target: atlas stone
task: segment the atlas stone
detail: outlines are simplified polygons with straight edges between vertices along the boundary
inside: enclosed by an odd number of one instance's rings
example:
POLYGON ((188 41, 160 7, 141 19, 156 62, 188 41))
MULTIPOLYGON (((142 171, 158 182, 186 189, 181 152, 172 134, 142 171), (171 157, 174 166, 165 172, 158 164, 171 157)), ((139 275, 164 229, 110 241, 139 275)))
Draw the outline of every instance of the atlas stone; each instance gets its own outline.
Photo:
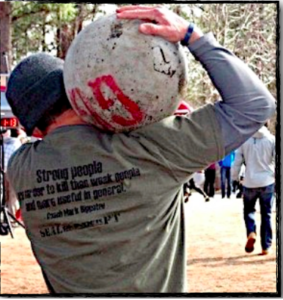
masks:
POLYGON ((138 28, 142 21, 138 20, 118 20, 115 15, 102 17, 84 28, 74 40, 68 51, 64 66, 64 83, 71 104, 75 111, 87 122, 95 125, 103 130, 114 132, 130 131, 160 120, 174 113, 180 102, 187 83, 187 66, 186 57, 179 43, 171 43, 159 37, 145 35, 140 33, 138 28))

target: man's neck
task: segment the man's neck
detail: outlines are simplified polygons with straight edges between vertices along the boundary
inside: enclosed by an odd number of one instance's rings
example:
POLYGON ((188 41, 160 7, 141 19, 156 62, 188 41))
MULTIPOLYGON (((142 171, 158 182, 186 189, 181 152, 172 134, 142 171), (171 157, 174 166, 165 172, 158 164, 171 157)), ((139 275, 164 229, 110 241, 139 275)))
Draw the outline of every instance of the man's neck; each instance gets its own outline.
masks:
POLYGON ((56 118, 56 119, 46 130, 43 134, 44 135, 46 135, 50 133, 54 130, 60 127, 65 126, 72 125, 87 124, 89 124, 84 121, 71 109, 69 109, 56 118))

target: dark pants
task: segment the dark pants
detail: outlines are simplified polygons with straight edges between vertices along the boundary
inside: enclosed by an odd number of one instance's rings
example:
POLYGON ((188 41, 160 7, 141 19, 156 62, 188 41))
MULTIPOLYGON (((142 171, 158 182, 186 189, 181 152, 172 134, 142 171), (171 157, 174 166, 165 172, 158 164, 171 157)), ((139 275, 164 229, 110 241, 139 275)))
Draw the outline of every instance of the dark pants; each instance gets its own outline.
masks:
POLYGON ((200 194, 203 195, 204 198, 207 198, 207 194, 200 188, 196 186, 193 178, 191 179, 190 180, 188 186, 190 189, 194 189, 196 191, 200 194))
POLYGON ((231 167, 221 167, 221 188, 222 198, 224 198, 226 194, 226 181, 227 183, 227 197, 230 198, 231 194, 231 167))
POLYGON ((214 184, 215 186, 216 170, 214 169, 206 169, 205 172, 205 177, 204 190, 206 194, 210 197, 214 197, 215 191, 214 184))
POLYGON ((274 200, 274 184, 268 186, 259 188, 249 188, 243 187, 244 211, 244 218, 247 232, 247 236, 252 232, 256 232, 255 211, 255 207, 257 199, 259 199, 261 218, 261 225, 260 229, 261 245, 263 250, 267 250, 271 246, 272 242, 272 230, 271 221, 272 207, 274 200))

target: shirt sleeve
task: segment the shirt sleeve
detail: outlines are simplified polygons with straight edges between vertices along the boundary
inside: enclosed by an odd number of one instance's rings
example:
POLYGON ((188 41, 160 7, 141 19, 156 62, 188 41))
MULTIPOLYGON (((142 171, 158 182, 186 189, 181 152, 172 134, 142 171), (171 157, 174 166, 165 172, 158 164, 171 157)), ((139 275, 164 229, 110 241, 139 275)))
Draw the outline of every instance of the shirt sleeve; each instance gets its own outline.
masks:
POLYGON ((147 150, 151 158, 155 157, 159 164, 166 168, 177 181, 183 183, 188 180, 191 175, 196 172, 204 169, 212 163, 221 159, 224 155, 223 143, 221 135, 219 134, 220 128, 215 116, 215 110, 213 105, 209 104, 198 109, 186 116, 174 116, 166 118, 156 123, 138 129, 129 133, 130 136, 136 140, 139 144, 136 149, 142 148, 147 150))
POLYGON ((225 155, 236 149, 258 130, 275 112, 275 101, 273 97, 264 85, 255 74, 247 65, 228 50, 221 46, 215 39, 212 33, 208 33, 188 47, 195 59, 199 61, 207 72, 209 77, 223 99, 215 104, 216 117, 220 125, 225 149, 225 155))

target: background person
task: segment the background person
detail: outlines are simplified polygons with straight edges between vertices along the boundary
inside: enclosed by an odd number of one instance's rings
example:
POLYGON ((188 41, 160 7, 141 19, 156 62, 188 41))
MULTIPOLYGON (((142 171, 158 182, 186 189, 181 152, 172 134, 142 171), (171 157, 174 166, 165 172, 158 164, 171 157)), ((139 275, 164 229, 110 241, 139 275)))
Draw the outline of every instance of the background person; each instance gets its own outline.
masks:
POLYGON ((275 101, 264 85, 247 66, 228 50, 218 44, 212 34, 205 35, 182 18, 164 8, 132 6, 117 9, 117 18, 150 20, 138 27, 142 33, 161 36, 167 40, 176 43, 181 41, 202 64, 224 100, 212 105, 207 105, 186 116, 173 116, 131 132, 115 134, 104 132, 93 126, 83 122, 68 105, 63 83, 63 62, 46 54, 36 54, 25 59, 13 70, 8 83, 7 98, 15 114, 29 134, 37 129, 43 133, 43 139, 33 144, 25 144, 10 161, 8 171, 10 180, 21 199, 23 217, 34 253, 41 266, 45 280, 51 293, 151 293, 167 293, 186 292, 186 229, 184 217, 183 184, 189 180, 194 173, 205 168, 240 146, 247 139, 275 112, 275 101), (25 192, 31 190, 37 194, 35 205, 25 192), (85 167, 93 172, 83 174, 85 167), (27 106, 36 108, 28 111, 27 106), (75 184, 77 190, 71 191, 75 184), (59 213, 64 209, 66 215, 59 213), (191 36, 186 35, 189 29, 191 36))
POLYGON ((272 243, 272 228, 271 221, 272 207, 274 199, 275 165, 275 137, 270 132, 267 127, 269 123, 266 123, 266 126, 264 126, 239 148, 236 154, 235 164, 233 170, 233 178, 238 179, 242 164, 245 164, 245 176, 243 182, 244 217, 247 236, 247 241, 245 249, 248 253, 253 252, 256 239, 257 230, 255 218, 255 208, 256 202, 259 198, 261 219, 260 236, 261 240, 262 254, 264 255, 269 254, 272 243))
POLYGON ((192 176, 194 177, 190 179, 189 182, 185 183, 184 188, 185 202, 188 202, 189 198, 190 195, 191 197, 191 192, 189 192, 193 189, 194 190, 203 196, 205 201, 207 202, 210 201, 209 197, 204 191, 201 186, 202 184, 199 174, 201 174, 204 172, 200 171, 198 172, 197 172, 192 176))
POLYGON ((233 165, 235 157, 235 151, 233 151, 227 155, 220 161, 219 162, 221 178, 221 191, 222 199, 223 197, 224 199, 227 194, 227 198, 230 199, 232 187, 231 174, 231 168, 233 165))
POLYGON ((17 137, 20 141, 22 145, 23 144, 29 142, 29 138, 27 136, 24 130, 22 129, 18 129, 17 132, 17 137))
MULTIPOLYGON (((11 136, 11 131, 12 130, 8 129, 2 131, 3 143, 4 149, 4 170, 5 198, 5 203, 8 208, 9 212, 14 216, 16 216, 16 212, 19 208, 19 203, 16 195, 13 189, 9 184, 7 180, 6 175, 8 163, 11 157, 20 147, 22 145, 20 140, 18 138, 14 137, 11 136)), ((13 220, 11 224, 14 224, 13 220)))
POLYGON ((215 193, 215 188, 216 170, 216 164, 214 163, 209 166, 209 167, 205 169, 204 173, 205 173, 204 191, 209 197, 213 198, 215 193))
POLYGON ((18 150, 21 145, 21 144, 20 140, 16 137, 12 137, 11 134, 11 130, 9 129, 7 129, 2 131, 3 142, 4 148, 4 170, 6 173, 9 160, 16 150, 18 150))

